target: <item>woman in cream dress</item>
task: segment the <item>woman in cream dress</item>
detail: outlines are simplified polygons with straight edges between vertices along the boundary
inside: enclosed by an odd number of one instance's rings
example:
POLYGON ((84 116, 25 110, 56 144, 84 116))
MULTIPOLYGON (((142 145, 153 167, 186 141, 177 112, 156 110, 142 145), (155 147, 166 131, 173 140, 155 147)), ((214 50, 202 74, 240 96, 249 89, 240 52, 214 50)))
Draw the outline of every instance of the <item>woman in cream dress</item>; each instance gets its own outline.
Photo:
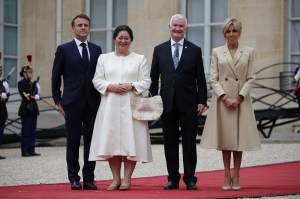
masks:
POLYGON ((132 30, 127 26, 123 25, 116 28, 114 32, 114 36, 116 51, 105 54, 101 54, 98 60, 96 71, 93 80, 94 87, 101 93, 101 101, 95 122, 89 157, 89 161, 102 160, 108 160, 113 176, 113 183, 106 189, 111 190, 121 189, 119 190, 126 190, 130 189, 131 177, 137 161, 142 162, 152 162, 152 156, 150 140, 147 121, 139 121, 132 118, 130 100, 130 96, 143 93, 149 89, 151 82, 145 56, 134 53, 129 50, 133 37, 132 30), (124 178, 122 182, 120 172, 122 162, 124 162, 124 178))
POLYGON ((222 152, 225 171, 224 182, 222 189, 227 190, 231 189, 236 190, 240 190, 239 175, 243 151, 256 150, 261 149, 260 141, 250 95, 252 84, 255 79, 254 58, 253 48, 245 46, 239 44, 238 40, 241 34, 242 26, 241 22, 236 19, 230 18, 225 20, 222 26, 222 32, 227 42, 225 46, 214 48, 212 52, 211 69, 210 81, 213 91, 212 98, 201 140, 200 146, 204 148, 221 150, 222 152), (230 173, 231 152, 233 154, 234 170, 233 177, 230 173))

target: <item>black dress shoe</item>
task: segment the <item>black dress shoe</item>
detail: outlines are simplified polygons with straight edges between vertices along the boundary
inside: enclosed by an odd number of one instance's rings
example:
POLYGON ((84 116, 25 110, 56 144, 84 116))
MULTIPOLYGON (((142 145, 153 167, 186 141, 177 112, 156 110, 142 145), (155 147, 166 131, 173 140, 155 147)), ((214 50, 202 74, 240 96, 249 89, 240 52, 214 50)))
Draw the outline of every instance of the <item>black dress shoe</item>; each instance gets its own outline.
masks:
POLYGON ((94 181, 87 181, 89 182, 84 182, 83 188, 86 190, 97 190, 97 186, 95 185, 94 181))
POLYGON ((26 153, 22 154, 22 157, 29 157, 33 156, 29 153, 26 153))
POLYGON ((188 182, 186 185, 186 190, 197 190, 198 189, 196 183, 194 182, 188 182))
POLYGON ((32 156, 41 156, 41 154, 34 152, 29 154, 32 156))
POLYGON ((76 181, 72 181, 74 182, 71 182, 71 190, 78 190, 82 189, 82 187, 80 183, 81 182, 76 181))
POLYGON ((164 190, 166 190, 179 189, 179 182, 169 181, 168 182, 164 187, 164 190))
POLYGON ((5 157, 1 156, 0 155, 0 159, 7 159, 5 157))

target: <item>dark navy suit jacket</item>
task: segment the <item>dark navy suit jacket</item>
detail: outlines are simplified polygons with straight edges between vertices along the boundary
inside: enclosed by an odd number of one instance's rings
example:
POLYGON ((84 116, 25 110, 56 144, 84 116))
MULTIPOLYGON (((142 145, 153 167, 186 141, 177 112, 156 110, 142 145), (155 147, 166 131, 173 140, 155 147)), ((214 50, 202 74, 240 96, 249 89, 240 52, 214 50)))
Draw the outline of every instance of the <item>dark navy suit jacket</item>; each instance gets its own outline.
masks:
POLYGON ((99 56, 102 52, 101 47, 88 41, 88 46, 90 54, 90 65, 88 68, 84 67, 82 58, 79 51, 75 41, 73 39, 72 41, 58 46, 55 56, 52 73, 52 93, 55 104, 61 103, 64 109, 73 109, 77 110, 84 109, 88 104, 88 107, 94 109, 98 109, 100 101, 100 93, 93 87, 92 80, 95 72, 97 61, 99 56), (61 75, 63 77, 63 81, 64 89, 62 93, 61 86, 62 82, 61 75))
POLYGON ((153 95, 157 95, 159 86, 159 77, 161 80, 160 94, 163 101, 164 112, 168 112, 172 111, 174 97, 176 99, 177 107, 180 112, 193 112, 197 111, 197 105, 202 104, 206 105, 207 95, 207 89, 203 65, 201 48, 186 40, 184 40, 182 54, 177 68, 175 71, 172 57, 171 44, 171 39, 153 48, 154 50, 151 71, 151 77, 152 83, 150 89, 150 93, 153 95))

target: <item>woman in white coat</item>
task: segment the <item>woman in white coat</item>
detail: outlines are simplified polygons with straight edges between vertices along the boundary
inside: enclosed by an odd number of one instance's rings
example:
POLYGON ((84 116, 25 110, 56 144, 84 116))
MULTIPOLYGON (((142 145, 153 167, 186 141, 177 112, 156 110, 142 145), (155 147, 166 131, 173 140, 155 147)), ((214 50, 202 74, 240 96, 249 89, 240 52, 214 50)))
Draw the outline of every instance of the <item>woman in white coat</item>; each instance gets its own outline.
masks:
POLYGON ((255 79, 254 58, 254 53, 252 48, 246 46, 240 45, 238 41, 241 35, 242 25, 239 20, 232 18, 227 18, 222 25, 222 31, 223 35, 226 40, 226 45, 213 49, 212 54, 210 81, 213 91, 212 98, 202 136, 200 146, 204 148, 213 149, 217 149, 222 151, 223 160, 225 171, 224 181, 222 189, 227 190, 231 189, 236 190, 240 190, 239 174, 242 158, 243 151, 253 150, 257 150, 261 149, 260 141, 250 95, 252 84, 255 79), (233 177, 230 173, 231 152, 233 154, 234 170, 233 177))
POLYGON ((96 117, 90 150, 89 161, 102 160, 108 160, 113 176, 113 180, 112 184, 106 190, 129 190, 131 183, 131 177, 137 161, 142 162, 152 162, 152 156, 150 140, 147 121, 139 121, 132 118, 130 99, 130 95, 140 94, 148 90, 150 86, 151 82, 145 56, 130 51, 130 46, 133 39, 133 34, 131 29, 127 25, 117 26, 114 32, 115 51, 110 53, 100 55, 98 61, 96 71, 93 80, 94 87, 101 93, 101 103, 96 117), (124 164, 124 177, 122 181, 120 173, 122 161, 124 164))

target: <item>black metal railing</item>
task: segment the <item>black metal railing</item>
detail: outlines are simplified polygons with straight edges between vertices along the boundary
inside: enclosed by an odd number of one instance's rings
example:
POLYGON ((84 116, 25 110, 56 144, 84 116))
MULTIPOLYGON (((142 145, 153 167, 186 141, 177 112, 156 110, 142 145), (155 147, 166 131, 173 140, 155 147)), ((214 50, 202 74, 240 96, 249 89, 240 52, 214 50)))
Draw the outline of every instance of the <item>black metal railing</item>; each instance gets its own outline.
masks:
MULTIPOLYGON (((300 63, 291 63, 285 62, 271 65, 263 68, 257 72, 257 77, 251 92, 256 94, 252 97, 258 129, 265 138, 269 138, 274 128, 283 125, 295 122, 300 121, 300 110, 296 98, 292 92, 295 86, 292 83, 293 71, 287 71, 279 72, 278 76, 268 76, 267 74, 275 68, 287 65, 299 66, 300 63), (279 84, 273 84, 277 82, 279 84)), ((65 129, 64 122, 52 101, 52 97, 46 96, 48 97, 42 97, 39 102, 39 107, 42 107, 40 111, 40 117, 50 112, 54 113, 54 117, 58 117, 59 124, 53 127, 38 127, 37 132, 36 141, 40 143, 48 142, 65 136, 65 129)), ((21 126, 20 118, 18 117, 13 118, 9 117, 6 123, 3 143, 19 142, 20 138, 21 126)), ((162 138, 161 121, 159 119, 154 121, 149 121, 150 134, 152 143, 162 143, 162 138)), ((201 136, 206 117, 206 114, 205 114, 199 118, 198 127, 198 134, 201 136)), ((14 100, 9 100, 8 103, 15 103, 21 100, 19 98, 14 100)), ((210 100, 212 90, 209 88, 209 95, 208 103, 210 100)), ((14 93, 10 96, 18 95, 18 93, 14 93)), ((44 119, 43 123, 48 121, 44 119)))

